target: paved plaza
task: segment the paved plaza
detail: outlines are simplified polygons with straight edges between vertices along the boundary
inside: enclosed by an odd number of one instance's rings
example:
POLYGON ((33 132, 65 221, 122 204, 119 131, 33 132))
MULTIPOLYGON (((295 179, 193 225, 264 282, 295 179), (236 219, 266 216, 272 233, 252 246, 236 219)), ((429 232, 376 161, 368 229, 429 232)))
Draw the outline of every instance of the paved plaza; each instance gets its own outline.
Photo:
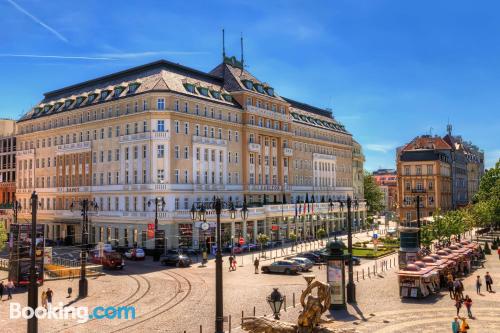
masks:
MULTIPOLYGON (((124 306, 131 305, 136 307, 136 320, 93 320, 78 325, 75 320, 39 320, 40 332, 98 332, 102 333, 146 331, 151 332, 201 332, 212 332, 214 324, 215 274, 215 263, 211 259, 205 268, 196 263, 189 268, 167 268, 149 260, 142 262, 128 262, 124 271, 108 271, 106 275, 89 279, 89 297, 83 300, 77 300, 78 280, 47 281, 42 289, 49 287, 55 291, 54 304, 60 302, 74 306, 124 306), (72 286, 74 292, 72 298, 66 298, 67 286, 72 286)), ((446 293, 423 300, 401 300, 398 295, 396 268, 392 265, 396 256, 392 255, 376 261, 363 260, 361 265, 354 268, 357 273, 357 305, 348 307, 347 311, 335 311, 324 315, 323 319, 329 321, 336 327, 355 328, 360 332, 449 332, 455 309, 451 300, 446 293), (382 261, 389 263, 388 270, 381 271, 382 261), (377 275, 372 275, 374 264, 378 267, 377 275), (366 279, 361 278, 364 270, 366 279), (371 273, 368 278, 368 267, 371 273)), ((262 274, 254 274, 251 253, 239 258, 237 271, 228 272, 227 256, 224 260, 224 313, 228 318, 226 329, 231 325, 231 332, 240 332, 241 316, 252 316, 255 309, 256 316, 271 315, 266 298, 276 286, 287 298, 287 311, 282 313, 282 320, 295 321, 300 309, 298 304, 294 308, 293 299, 298 303, 301 291, 307 286, 302 275, 290 276, 262 274)), ((480 269, 464 280, 465 292, 473 298, 472 310, 477 319, 470 320, 471 332, 500 332, 500 318, 499 313, 500 293, 485 293, 480 296, 475 294, 474 281, 476 274, 483 276, 488 269, 497 285, 500 280, 500 262, 496 255, 490 255, 484 269, 480 269)), ((0 305, 0 326, 3 332, 26 332, 26 320, 8 320, 8 303, 5 299, 0 305)), ((326 281, 326 269, 315 266, 312 272, 318 280, 326 281)), ((14 300, 26 305, 28 295, 24 292, 14 294, 14 300)), ((266 264, 274 260, 261 261, 266 264)), ((467 311, 462 308, 462 315, 467 311)))

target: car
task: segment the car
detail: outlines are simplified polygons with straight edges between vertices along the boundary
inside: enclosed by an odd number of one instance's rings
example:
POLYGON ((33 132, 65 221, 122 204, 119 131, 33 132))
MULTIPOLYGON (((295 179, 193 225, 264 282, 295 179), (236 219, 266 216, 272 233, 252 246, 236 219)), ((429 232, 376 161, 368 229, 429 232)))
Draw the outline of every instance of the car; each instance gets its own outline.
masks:
POLYGON ((296 262, 289 260, 281 260, 273 263, 269 265, 266 265, 261 267, 261 271, 264 273, 277 273, 290 275, 293 274, 297 274, 299 270, 299 266, 296 262))
POLYGON ((141 248, 132 248, 125 252, 124 255, 127 259, 136 260, 144 260, 145 258, 145 253, 143 249, 141 248))
POLYGON ((191 264, 191 259, 186 255, 178 253, 168 253, 166 254, 161 256, 160 259, 161 264, 166 265, 172 265, 178 267, 189 267, 191 264))
POLYGON ((297 257, 294 257, 290 258, 290 260, 295 262, 298 264, 299 268, 300 271, 305 272, 311 270, 314 265, 314 264, 311 260, 304 258, 297 257))
MULTIPOLYGON (((352 259, 353 266, 354 265, 360 265, 361 263, 361 259, 358 257, 353 256, 352 259)), ((348 265, 349 263, 349 259, 346 259, 345 261, 345 265, 348 265)))
POLYGON ((307 253, 302 253, 297 255, 296 257, 304 258, 308 259, 314 263, 321 263, 322 261, 322 259, 320 255, 315 254, 311 252, 305 252, 307 253))
POLYGON ((97 264, 101 264, 104 268, 117 269, 123 269, 125 265, 123 258, 121 254, 115 251, 102 251, 102 257, 99 250, 91 250, 90 253, 90 262, 97 264))
POLYGON ((49 239, 45 239, 44 242, 45 240, 45 247, 52 247, 57 246, 57 242, 53 240, 49 239))

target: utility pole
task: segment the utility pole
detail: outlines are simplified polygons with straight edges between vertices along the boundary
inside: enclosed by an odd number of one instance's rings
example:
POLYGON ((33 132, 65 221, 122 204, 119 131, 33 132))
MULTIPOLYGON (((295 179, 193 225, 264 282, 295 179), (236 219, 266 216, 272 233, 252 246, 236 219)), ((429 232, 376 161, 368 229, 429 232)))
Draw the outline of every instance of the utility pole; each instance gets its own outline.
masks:
POLYGON ((88 210, 89 202, 87 198, 82 201, 82 237, 81 264, 79 286, 79 298, 83 298, 87 297, 88 293, 88 282, 86 278, 86 267, 88 244, 88 210))
MULTIPOLYGON (((31 232, 31 259, 30 274, 28 292, 28 306, 34 311, 36 311, 38 304, 38 290, 37 279, 36 256, 36 244, 37 232, 36 228, 37 224, 36 217, 37 219, 38 196, 34 190, 31 196, 32 215, 31 232)), ((34 314, 28 321, 28 333, 38 333, 38 325, 37 318, 34 314)), ((40 274, 44 274, 41 271, 40 274)))
POLYGON ((418 236, 418 242, 417 244, 419 249, 421 246, 421 230, 420 211, 420 197, 418 194, 416 197, 416 202, 417 218, 418 236))
POLYGON ((354 281, 353 274, 352 249, 352 224, 351 207, 352 201, 349 195, 347 198, 347 209, 348 217, 347 215, 348 223, 347 227, 348 233, 348 252, 349 256, 348 269, 348 274, 347 295, 347 303, 356 303, 356 294, 354 281))

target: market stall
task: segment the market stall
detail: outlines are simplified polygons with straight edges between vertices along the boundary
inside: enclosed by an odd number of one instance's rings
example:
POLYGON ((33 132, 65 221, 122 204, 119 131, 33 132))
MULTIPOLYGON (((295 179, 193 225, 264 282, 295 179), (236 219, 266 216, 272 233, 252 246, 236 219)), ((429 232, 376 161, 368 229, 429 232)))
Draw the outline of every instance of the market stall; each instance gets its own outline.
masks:
POLYGON ((400 290, 400 297, 409 298, 422 298, 427 297, 431 293, 434 288, 433 285, 433 281, 437 278, 433 267, 421 267, 414 263, 412 264, 408 264, 406 268, 398 272, 398 279, 400 290))

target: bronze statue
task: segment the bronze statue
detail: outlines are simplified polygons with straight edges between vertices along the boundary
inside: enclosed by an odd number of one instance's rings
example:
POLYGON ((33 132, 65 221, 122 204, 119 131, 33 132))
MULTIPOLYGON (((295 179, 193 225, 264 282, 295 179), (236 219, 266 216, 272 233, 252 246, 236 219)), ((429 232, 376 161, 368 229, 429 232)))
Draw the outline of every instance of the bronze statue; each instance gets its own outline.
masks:
POLYGON ((325 327, 320 324, 321 317, 324 312, 329 309, 331 298, 331 293, 329 285, 319 281, 314 281, 303 291, 300 300, 303 309, 299 315, 297 324, 289 323, 263 317, 248 317, 243 319, 242 328, 246 331, 253 333, 340 333, 355 332, 355 329, 333 329, 325 327), (317 297, 313 296, 314 289, 317 289, 317 297))

